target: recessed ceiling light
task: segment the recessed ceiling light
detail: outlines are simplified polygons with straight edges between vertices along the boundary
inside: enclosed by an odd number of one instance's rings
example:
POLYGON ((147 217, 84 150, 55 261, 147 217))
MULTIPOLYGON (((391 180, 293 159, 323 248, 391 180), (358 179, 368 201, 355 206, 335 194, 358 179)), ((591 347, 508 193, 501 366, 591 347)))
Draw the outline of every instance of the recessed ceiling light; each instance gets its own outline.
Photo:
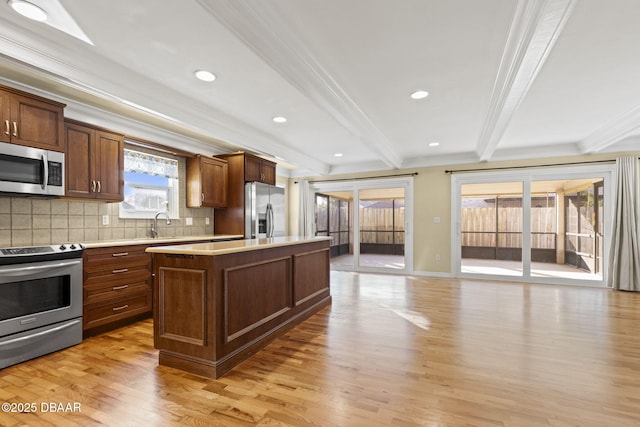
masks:
POLYGON ((277 123, 283 123, 287 122, 287 121, 286 117, 280 116, 275 116, 277 117, 273 117, 272 120, 277 123))
POLYGON ((436 147, 440 145, 440 143, 438 142, 432 142, 428 144, 430 148, 431 147, 436 147))
POLYGON ((423 90, 419 90, 414 92, 409 96, 413 99, 421 99, 426 98, 429 94, 427 91, 423 90))
POLYGON ((195 76, 199 79, 206 82, 211 82, 215 80, 216 76, 212 73, 208 71, 204 70, 198 70, 195 72, 195 76))
POLYGON ((335 152, 334 157, 343 157, 343 153, 336 153, 335 152))
POLYGON ((36 21, 43 22, 47 20, 47 13, 43 9, 36 5, 32 3, 22 0, 9 0, 9 4, 14 11, 25 17, 36 21))

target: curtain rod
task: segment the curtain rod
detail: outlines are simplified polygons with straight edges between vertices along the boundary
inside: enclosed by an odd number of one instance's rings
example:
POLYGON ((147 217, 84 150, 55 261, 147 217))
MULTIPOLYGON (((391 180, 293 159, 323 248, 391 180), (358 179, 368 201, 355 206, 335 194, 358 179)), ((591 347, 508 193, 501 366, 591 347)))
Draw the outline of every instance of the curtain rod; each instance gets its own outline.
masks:
MULTIPOLYGON (((321 183, 330 182, 349 181, 360 180, 373 179, 390 178, 408 176, 414 176, 418 175, 418 172, 414 172, 410 173, 392 175, 376 176, 368 177, 346 178, 327 180, 313 181, 309 181, 309 183, 321 183)), ((298 184, 300 181, 294 181, 294 184, 298 184)))
POLYGON ((445 170, 444 172, 448 174, 482 171, 505 170, 520 169, 524 169, 544 167, 566 166, 571 165, 591 164, 598 163, 610 163, 615 162, 615 159, 611 160, 597 160, 591 161, 575 162, 559 163, 538 165, 501 167, 485 168, 462 169, 454 170, 445 170))

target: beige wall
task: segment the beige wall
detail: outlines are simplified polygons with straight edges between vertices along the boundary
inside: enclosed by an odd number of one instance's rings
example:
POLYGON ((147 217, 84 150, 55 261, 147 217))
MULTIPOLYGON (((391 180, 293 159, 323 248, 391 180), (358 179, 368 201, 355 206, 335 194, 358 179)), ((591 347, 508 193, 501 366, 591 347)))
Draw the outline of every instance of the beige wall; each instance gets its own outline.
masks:
MULTIPOLYGON (((96 201, 84 201, 61 198, 53 199, 34 197, 18 197, 0 196, 0 247, 58 244, 69 242, 92 242, 119 239, 126 239, 150 237, 151 219, 119 219, 118 214, 119 204, 96 201), (109 215, 109 225, 102 225, 102 215, 109 215)), ((179 158, 180 198, 179 219, 173 219, 171 225, 166 225, 166 221, 161 218, 158 222, 160 237, 192 236, 213 234, 213 210, 209 208, 186 208, 185 158, 179 158), (193 226, 184 225, 187 217, 193 218, 193 226), (206 225, 206 218, 210 218, 209 225, 206 225)), ((132 149, 140 150, 137 146, 132 149)))
MULTIPOLYGON (((636 152, 540 159, 524 161, 494 162, 409 169, 327 177, 310 177, 302 178, 316 181, 384 175, 418 172, 414 180, 414 272, 451 273, 451 178, 444 170, 469 169, 485 169, 498 167, 531 166, 560 163, 585 162, 599 160, 612 160, 619 156, 626 155, 640 155, 640 151, 636 152), (434 217, 440 217, 440 223, 434 223, 434 217), (436 254, 440 254, 440 261, 436 261, 436 254)), ((293 235, 298 232, 297 220, 299 213, 299 195, 298 186, 293 182, 300 179, 290 179, 290 192, 289 196, 290 210, 290 229, 293 235)))

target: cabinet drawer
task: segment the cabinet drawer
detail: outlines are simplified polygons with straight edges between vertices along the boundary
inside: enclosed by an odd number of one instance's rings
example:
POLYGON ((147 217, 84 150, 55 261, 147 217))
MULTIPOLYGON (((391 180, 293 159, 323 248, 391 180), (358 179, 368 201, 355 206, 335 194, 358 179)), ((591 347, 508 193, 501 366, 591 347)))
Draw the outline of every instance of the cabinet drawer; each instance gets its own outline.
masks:
POLYGON ((83 304, 87 304, 114 299, 120 300, 133 294, 144 292, 151 289, 150 280, 143 280, 143 281, 124 283, 98 283, 89 285, 85 284, 83 296, 83 304))
POLYGON ((151 269, 150 264, 139 266, 119 266, 110 270, 96 271, 84 271, 84 285, 107 282, 115 284, 119 284, 136 281, 147 280, 151 275, 151 269))
POLYGON ((85 272, 93 272, 115 270, 119 270, 123 268, 140 266, 142 267, 146 267, 150 266, 151 259, 149 254, 144 254, 140 255, 130 256, 120 259, 106 259, 98 261, 88 261, 83 264, 85 272))
POLYGON ((84 261, 89 263, 96 262, 101 262, 108 260, 118 259, 123 260, 132 257, 144 255, 147 245, 133 245, 129 246, 122 246, 98 248, 93 248, 85 249, 84 254, 84 261))
POLYGON ((104 301, 84 305, 83 310, 83 321, 84 329, 87 329, 130 317, 139 314, 150 312, 152 309, 152 295, 151 288, 147 290, 137 293, 104 301))

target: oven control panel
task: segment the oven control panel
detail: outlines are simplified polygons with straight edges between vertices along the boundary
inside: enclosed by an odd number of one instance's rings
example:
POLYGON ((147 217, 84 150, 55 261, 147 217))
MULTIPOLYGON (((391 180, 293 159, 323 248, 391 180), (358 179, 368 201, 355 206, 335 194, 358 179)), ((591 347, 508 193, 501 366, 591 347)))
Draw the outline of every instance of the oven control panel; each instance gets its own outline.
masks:
POLYGON ((69 244, 40 246, 20 247, 0 248, 0 265, 5 265, 13 263, 21 263, 54 260, 76 258, 80 258, 84 249, 83 245, 79 243, 67 243, 69 244))

